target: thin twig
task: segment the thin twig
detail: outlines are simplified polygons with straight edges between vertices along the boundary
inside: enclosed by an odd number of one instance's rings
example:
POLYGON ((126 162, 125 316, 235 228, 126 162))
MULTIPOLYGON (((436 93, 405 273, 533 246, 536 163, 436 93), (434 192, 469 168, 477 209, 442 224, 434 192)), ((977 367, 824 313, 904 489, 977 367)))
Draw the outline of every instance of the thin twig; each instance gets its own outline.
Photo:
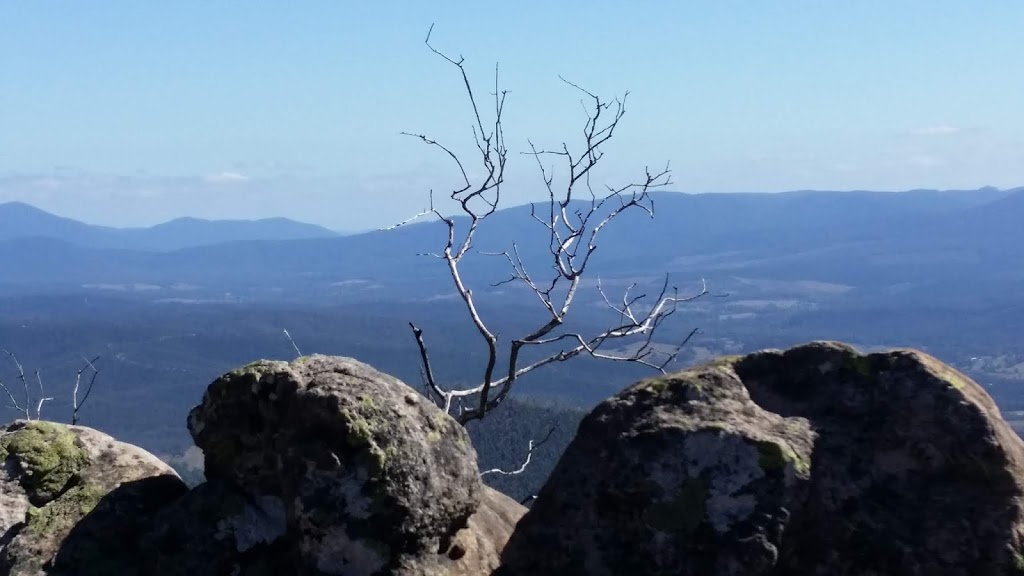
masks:
POLYGON ((99 372, 95 365, 101 356, 97 356, 91 360, 82 357, 85 364, 77 373, 72 395, 73 405, 72 425, 78 424, 79 419, 79 411, 91 394, 99 372), (81 402, 78 401, 78 393, 82 374, 88 369, 92 369, 93 373, 81 402))
POLYGON ((506 470, 499 468, 494 468, 480 472, 481 477, 490 474, 513 475, 517 475, 522 473, 526 470, 530 463, 534 450, 546 443, 550 439, 557 428, 557 424, 554 424, 548 431, 544 438, 540 441, 536 443, 532 439, 529 441, 526 455, 523 461, 519 467, 513 470, 506 470))
POLYGON ((8 397, 11 402, 8 407, 15 410, 19 412, 25 413, 26 419, 30 419, 27 409, 21 407, 13 393, 7 386, 0 378, 0 388, 8 397))
POLYGON ((31 420, 30 404, 31 402, 29 388, 23 367, 14 353, 5 349, 1 351, 9 356, 15 365, 18 373, 18 379, 22 382, 24 390, 24 405, 20 404, 16 399, 12 391, 0 380, 0 385, 8 396, 12 403, 11 408, 23 413, 26 420, 31 420))
POLYGON ((44 402, 53 400, 53 397, 46 397, 45 394, 40 372, 39 370, 35 370, 35 374, 39 390, 39 396, 36 408, 36 419, 41 421, 41 412, 44 402))
POLYGON ((288 340, 291 344, 296 353, 297 357, 301 357, 303 356, 297 345, 291 336, 287 329, 283 329, 283 332, 288 340))
POLYGON ((450 410, 452 397, 438 386, 434 377, 428 355, 427 348, 424 342, 422 330, 411 322, 408 323, 412 330, 420 352, 422 365, 421 373, 425 380, 429 390, 435 395, 447 414, 450 410))

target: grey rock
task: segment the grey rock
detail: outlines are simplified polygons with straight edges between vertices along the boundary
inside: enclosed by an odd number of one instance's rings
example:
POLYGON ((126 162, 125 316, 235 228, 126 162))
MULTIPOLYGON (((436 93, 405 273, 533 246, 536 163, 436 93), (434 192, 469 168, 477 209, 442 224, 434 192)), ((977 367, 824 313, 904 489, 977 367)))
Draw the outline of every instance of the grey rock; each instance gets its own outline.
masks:
POLYGON ((153 519, 140 544, 140 561, 145 574, 165 576, 200 576, 226 574, 255 576, 291 573, 293 559, 288 552, 288 541, 284 537, 287 527, 283 503, 269 496, 255 500, 224 481, 212 480, 197 486, 184 497, 160 511, 153 519))
MULTIPOLYGON (((247 574, 255 567, 269 565, 262 557, 271 549, 274 559, 285 559, 292 574, 343 574, 350 575, 458 573, 462 566, 495 566, 511 527, 509 506, 481 485, 474 451, 463 428, 400 381, 354 359, 311 355, 290 363, 261 361, 224 375, 208 387, 202 403, 189 414, 189 429, 205 456, 206 476, 218 484, 183 500, 168 525, 184 526, 193 521, 215 539, 215 551, 205 553, 247 574), (473 523, 483 523, 500 542, 465 533, 473 523), (507 533, 497 528, 499 519, 507 524, 507 533), (231 504, 218 509, 218 501, 231 504)), ((206 536, 192 538, 177 528, 150 540, 158 550, 177 541, 201 542, 206 536)))
POLYGON ((921 351, 903 351, 866 355, 837 343, 815 343, 791 349, 727 358, 675 374, 642 381, 598 406, 582 423, 577 435, 507 545, 498 575, 833 575, 989 575, 1024 574, 1021 537, 1024 532, 1024 445, 1003 420, 982 387, 921 351))
POLYGON ((137 447, 123 443, 90 428, 37 421, 18 421, 0 428, 0 506, 0 574, 35 575, 105 575, 137 573, 136 555, 138 535, 155 511, 182 495, 187 489, 171 468, 152 455, 137 447))

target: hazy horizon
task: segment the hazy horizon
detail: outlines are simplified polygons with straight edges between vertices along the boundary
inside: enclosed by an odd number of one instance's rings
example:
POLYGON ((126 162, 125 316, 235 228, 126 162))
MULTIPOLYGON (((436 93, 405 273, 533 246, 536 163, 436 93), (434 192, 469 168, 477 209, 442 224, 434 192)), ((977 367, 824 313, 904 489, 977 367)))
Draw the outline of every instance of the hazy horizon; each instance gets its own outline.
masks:
MULTIPOLYGON (((374 231, 393 226, 398 222, 386 223, 385 225, 360 228, 338 229, 314 220, 302 220, 274 214, 249 218, 245 218, 228 215, 221 217, 209 218, 187 214, 183 214, 153 223, 132 223, 113 225, 81 219, 74 216, 53 211, 24 200, 3 200, 0 204, 20 203, 45 212, 58 217, 71 219, 89 225, 101 226, 119 229, 148 228, 178 220, 196 220, 218 222, 242 222, 264 220, 285 219, 304 224, 315 225, 340 234, 355 234, 374 231)), ((987 186, 970 189, 929 189, 919 188, 903 190, 862 190, 858 189, 842 190, 816 190, 812 189, 800 190, 754 191, 689 192, 674 190, 659 190, 654 194, 717 195, 742 194, 771 195, 778 195, 796 193, 818 193, 827 194, 866 193, 899 194, 921 191, 932 191, 969 194, 986 190, 1009 192, 1024 191, 1024 185, 1003 188, 987 186)), ((498 210, 504 210, 528 205, 529 201, 518 204, 504 204, 498 210)), ((420 217, 413 222, 430 221, 430 217, 420 217)), ((459 212, 455 211, 451 213, 459 216, 459 212)))
POLYGON ((20 200, 75 219, 105 225, 150 225, 183 216, 217 219, 281 216, 343 230, 384 227, 426 208, 428 190, 444 191, 455 175, 443 156, 398 132, 423 132, 462 152, 473 147, 469 114, 456 70, 426 50, 422 40, 433 23, 435 46, 454 55, 463 54, 481 100, 493 85, 495 63, 500 63, 501 88, 508 89, 505 126, 510 155, 505 194, 509 206, 544 198, 533 160, 520 155, 529 137, 542 146, 575 145, 583 120, 578 93, 558 80, 559 74, 609 99, 630 90, 627 112, 598 177, 614 185, 641 174, 645 165, 673 164, 675 189, 691 192, 1011 187, 1024 183, 1024 113, 1018 103, 1024 78, 1011 72, 1018 67, 1014 24, 1024 20, 1024 4, 1001 0, 978 5, 918 0, 896 4, 879 1, 811 5, 793 2, 763 4, 640 2, 623 11, 617 2, 594 2, 583 12, 570 5, 531 1, 510 7, 465 2, 377 4, 309 3, 301 10, 287 6, 242 7, 191 1, 158 6, 111 1, 69 5, 46 2, 4 4, 0 15, 0 201, 20 200))

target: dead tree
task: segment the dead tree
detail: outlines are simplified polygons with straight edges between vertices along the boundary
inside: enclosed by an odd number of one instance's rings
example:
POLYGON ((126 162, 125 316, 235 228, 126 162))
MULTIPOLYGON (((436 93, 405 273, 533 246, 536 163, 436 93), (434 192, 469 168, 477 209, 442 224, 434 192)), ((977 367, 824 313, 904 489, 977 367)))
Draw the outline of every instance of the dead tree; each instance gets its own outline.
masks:
POLYGON ((609 309, 615 312, 619 321, 599 333, 587 335, 562 329, 596 250, 599 233, 624 212, 641 211, 653 218, 654 207, 650 191, 670 185, 670 167, 655 171, 646 168, 641 179, 624 185, 599 187, 591 180, 595 169, 604 157, 603 145, 610 141, 626 111, 627 95, 608 101, 559 76, 566 85, 580 94, 586 115, 581 144, 574 150, 566 143, 555 149, 541 149, 528 140, 528 150, 520 153, 535 160, 548 198, 547 207, 531 205, 531 215, 547 236, 551 274, 545 277, 529 272, 516 243, 507 251, 489 254, 508 260, 510 277, 494 285, 516 282, 526 285, 546 311, 548 320, 531 332, 508 341, 507 356, 499 348, 499 338, 482 317, 472 290, 464 281, 460 266, 473 248, 474 234, 499 207, 509 153, 506 145, 502 121, 507 91, 500 90, 496 66, 494 91, 486 109, 478 101, 461 56, 456 59, 435 48, 430 41, 432 26, 425 41, 429 50, 455 68, 461 78, 472 114, 472 135, 475 146, 475 166, 464 161, 451 148, 423 134, 405 133, 440 151, 457 167, 459 182, 448 194, 467 221, 464 235, 457 242, 456 217, 443 214, 435 205, 432 189, 428 209, 392 227, 396 228, 431 214, 447 226, 447 240, 440 252, 429 254, 445 262, 455 288, 475 328, 487 347, 487 359, 479 385, 457 389, 444 389, 435 378, 422 329, 409 322, 421 356, 422 372, 429 397, 462 424, 482 418, 506 399, 518 378, 543 366, 582 355, 613 361, 639 363, 663 372, 698 330, 694 330, 677 346, 657 362, 652 339, 657 329, 683 303, 708 294, 706 283, 698 293, 682 296, 666 277, 655 299, 643 294, 630 294, 635 285, 627 289, 620 304, 611 301, 597 279, 597 289, 609 309), (642 340, 631 354, 606 353, 605 344, 631 338, 642 340), (553 350, 538 359, 521 365, 521 351, 530 348, 553 350), (558 164, 560 170, 545 164, 546 159, 558 164))
MULTIPOLYGON (((13 391, 0 378, 0 390, 2 390, 10 401, 8 407, 22 414, 27 421, 32 419, 30 407, 31 401, 31 396, 28 382, 25 375, 24 369, 16 355, 7 350, 2 350, 1 352, 9 357, 15 366, 18 373, 18 378, 22 385, 24 393, 23 401, 19 402, 13 391)), ((40 411, 42 404, 42 400, 39 406, 40 411)))
MULTIPOLYGON (((17 371, 17 378, 21 382, 24 393, 23 402, 19 403, 12 390, 0 378, 0 388, 10 400, 8 407, 24 414, 25 420, 32 420, 31 404, 33 400, 28 380, 23 366, 14 353, 7 350, 2 350, 12 361, 17 371)), ((54 399, 46 396, 40 372, 37 369, 34 373, 36 383, 38 387, 38 395, 35 399, 35 420, 41 420, 43 404, 54 399)))
POLYGON ((91 395, 97 378, 100 372, 95 364, 101 358, 98 356, 90 360, 84 357, 81 358, 85 363, 82 368, 77 371, 75 381, 72 392, 72 424, 75 425, 79 422, 79 413, 82 407, 91 395), (83 373, 90 369, 92 373, 81 401, 78 396, 81 384, 83 373))
MULTIPOLYGON (((0 350, 0 353, 7 355, 14 365, 17 372, 17 378, 21 383, 23 391, 23 400, 19 401, 15 392, 0 378, 0 389, 9 401, 7 407, 14 410, 23 415, 25 420, 42 420, 42 411, 44 403, 55 399, 46 395, 41 374, 39 370, 34 371, 35 380, 38 390, 38 396, 33 398, 28 379, 23 366, 15 354, 7 350, 0 350), (35 401, 34 414, 32 408, 33 401, 35 401)), ((96 382, 99 372, 95 364, 101 358, 98 356, 90 360, 83 357, 85 365, 77 371, 71 395, 72 405, 72 424, 77 424, 79 420, 79 412, 82 406, 89 398, 96 382), (79 400, 79 393, 82 382, 82 375, 88 370, 92 371, 83 396, 79 400)))

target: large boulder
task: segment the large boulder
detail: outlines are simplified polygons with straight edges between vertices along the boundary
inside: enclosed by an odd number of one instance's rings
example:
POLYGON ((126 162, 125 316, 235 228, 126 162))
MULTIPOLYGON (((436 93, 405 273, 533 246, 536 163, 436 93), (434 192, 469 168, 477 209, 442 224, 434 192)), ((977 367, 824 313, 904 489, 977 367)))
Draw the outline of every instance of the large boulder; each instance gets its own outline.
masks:
POLYGON ((209 386, 202 403, 190 413, 188 423, 197 446, 204 451, 206 475, 211 481, 165 512, 146 542, 156 566, 152 573, 200 575, 222 573, 203 560, 214 560, 228 572, 242 574, 342 574, 349 575, 418 574, 481 574, 493 570, 514 524, 526 509, 481 486, 475 453, 463 427, 398 380, 351 358, 313 356, 289 362, 259 361, 225 375, 209 386))
POLYGON ((35 575, 136 574, 135 553, 138 535, 155 511, 183 494, 187 488, 170 467, 140 448, 120 442, 93 429, 41 421, 17 421, 0 428, 0 574, 35 575))
POLYGON ((921 351, 898 351, 866 355, 837 343, 814 343, 784 351, 766 351, 743 357, 726 358, 683 372, 642 381, 598 406, 582 423, 576 437, 506 546, 499 575, 850 575, 1024 575, 1024 447, 981 386, 921 351))

